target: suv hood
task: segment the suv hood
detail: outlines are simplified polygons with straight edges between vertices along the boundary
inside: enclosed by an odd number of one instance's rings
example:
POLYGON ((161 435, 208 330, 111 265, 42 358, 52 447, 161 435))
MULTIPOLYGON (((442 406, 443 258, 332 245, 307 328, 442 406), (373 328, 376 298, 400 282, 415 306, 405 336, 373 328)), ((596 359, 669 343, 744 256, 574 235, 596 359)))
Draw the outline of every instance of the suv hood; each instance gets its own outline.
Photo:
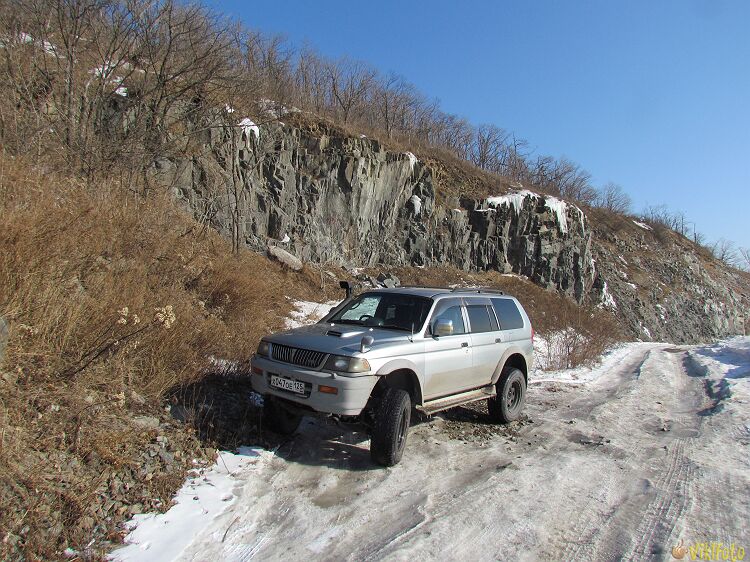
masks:
POLYGON ((408 341, 411 334, 394 330, 343 324, 318 323, 277 333, 264 338, 267 341, 299 348, 308 349, 328 353, 347 355, 359 354, 360 343, 363 336, 370 335, 375 339, 371 348, 375 349, 380 345, 408 341))

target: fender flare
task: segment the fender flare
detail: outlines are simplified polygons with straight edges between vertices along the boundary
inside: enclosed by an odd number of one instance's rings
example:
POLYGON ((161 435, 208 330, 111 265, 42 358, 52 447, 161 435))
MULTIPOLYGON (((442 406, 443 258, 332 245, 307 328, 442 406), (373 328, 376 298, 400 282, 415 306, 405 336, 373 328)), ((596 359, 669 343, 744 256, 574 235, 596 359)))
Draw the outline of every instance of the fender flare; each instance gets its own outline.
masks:
MULTIPOLYGON (((524 353, 520 347, 516 346, 510 346, 505 352, 498 363, 493 374, 491 383, 495 385, 498 381, 509 358, 513 355, 521 355, 528 370, 528 362, 524 353)), ((523 374, 527 380, 528 385, 528 371, 523 374)))
POLYGON ((415 364, 405 359, 395 359, 383 365, 375 374, 375 376, 384 377, 396 371, 409 371, 414 374, 415 382, 420 404, 423 399, 422 375, 415 364))

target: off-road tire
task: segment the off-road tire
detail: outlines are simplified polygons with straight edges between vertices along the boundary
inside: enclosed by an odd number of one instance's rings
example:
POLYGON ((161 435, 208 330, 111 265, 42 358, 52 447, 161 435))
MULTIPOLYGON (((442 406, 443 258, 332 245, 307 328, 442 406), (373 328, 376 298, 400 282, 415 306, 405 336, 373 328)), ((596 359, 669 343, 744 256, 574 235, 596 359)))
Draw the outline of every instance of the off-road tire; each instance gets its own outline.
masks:
POLYGON ((386 387, 376 407, 373 427, 372 427, 370 448, 371 458, 374 462, 383 466, 392 466, 398 464, 402 457, 409 428, 411 412, 411 400, 409 395, 405 390, 386 387))
POLYGON ((501 423, 508 423, 519 418, 524 407, 526 392, 526 381, 523 372, 516 368, 510 368, 503 371, 496 385, 497 396, 488 400, 488 409, 490 417, 496 422, 501 423))
POLYGON ((303 416, 299 414, 292 412, 280 405, 276 399, 270 396, 264 397, 263 412, 263 426, 268 429, 282 435, 292 435, 297 429, 303 416))

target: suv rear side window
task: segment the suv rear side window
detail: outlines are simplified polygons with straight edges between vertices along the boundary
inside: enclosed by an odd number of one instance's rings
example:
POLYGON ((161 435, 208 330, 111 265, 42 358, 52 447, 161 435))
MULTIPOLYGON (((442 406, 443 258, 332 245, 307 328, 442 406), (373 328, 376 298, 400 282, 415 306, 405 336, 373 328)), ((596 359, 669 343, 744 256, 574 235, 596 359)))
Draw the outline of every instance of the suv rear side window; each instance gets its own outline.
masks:
POLYGON ((510 299, 492 298, 492 303, 499 321, 501 330, 507 330, 523 328, 523 319, 514 301, 510 299))
POLYGON ((474 333, 488 332, 493 330, 493 322, 491 321, 490 312, 487 305, 467 305, 467 310, 469 317, 471 332, 474 333))

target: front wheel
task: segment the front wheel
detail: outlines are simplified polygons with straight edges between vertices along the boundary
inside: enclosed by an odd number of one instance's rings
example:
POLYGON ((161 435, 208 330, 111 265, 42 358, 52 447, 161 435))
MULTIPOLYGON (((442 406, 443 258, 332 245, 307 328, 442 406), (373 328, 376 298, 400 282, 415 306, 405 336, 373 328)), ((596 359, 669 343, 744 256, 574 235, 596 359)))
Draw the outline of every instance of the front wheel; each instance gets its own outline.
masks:
POLYGON ((370 449, 371 458, 374 462, 383 466, 392 466, 398 464, 402 457, 410 424, 411 402, 409 394, 405 390, 390 388, 385 388, 384 392, 376 409, 374 423, 372 430, 370 449))
POLYGON ((302 419, 302 415, 292 412, 285 408, 272 396, 265 396, 263 407, 263 420, 265 427, 273 431, 282 435, 290 435, 296 431, 302 419))
POLYGON ((491 417, 494 421, 501 423, 507 423, 515 420, 519 418, 525 402, 526 386, 526 381, 523 372, 516 368, 511 368, 503 372, 496 385, 496 397, 488 399, 488 410, 491 417))

